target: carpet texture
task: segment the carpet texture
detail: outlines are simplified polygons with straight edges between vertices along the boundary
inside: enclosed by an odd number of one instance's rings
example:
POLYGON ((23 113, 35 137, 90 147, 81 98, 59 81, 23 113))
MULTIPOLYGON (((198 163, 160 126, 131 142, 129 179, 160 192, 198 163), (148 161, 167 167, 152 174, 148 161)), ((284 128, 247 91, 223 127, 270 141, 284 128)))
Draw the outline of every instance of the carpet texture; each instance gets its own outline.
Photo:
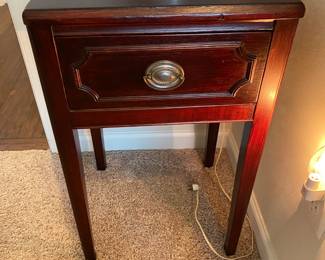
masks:
MULTIPOLYGON (((194 220, 195 195, 189 188, 194 181, 201 186, 200 199, 199 218, 207 234, 216 249, 222 250, 229 209, 229 205, 215 181, 212 170, 205 169, 202 164, 202 152, 191 150, 166 150, 164 151, 128 151, 107 153, 108 169, 103 172, 96 171, 93 154, 87 152, 83 156, 92 225, 98 259, 195 259, 199 260, 217 259, 207 246, 194 220)), ((0 259, 84 259, 77 233, 58 156, 46 151, 0 152, 0 259)), ((223 152, 218 169, 219 174, 226 189, 230 192, 233 180, 231 167, 225 151, 223 152)), ((250 230, 245 222, 237 252, 238 255, 244 254, 250 250, 250 230)), ((260 259, 257 250, 248 259, 260 259)))

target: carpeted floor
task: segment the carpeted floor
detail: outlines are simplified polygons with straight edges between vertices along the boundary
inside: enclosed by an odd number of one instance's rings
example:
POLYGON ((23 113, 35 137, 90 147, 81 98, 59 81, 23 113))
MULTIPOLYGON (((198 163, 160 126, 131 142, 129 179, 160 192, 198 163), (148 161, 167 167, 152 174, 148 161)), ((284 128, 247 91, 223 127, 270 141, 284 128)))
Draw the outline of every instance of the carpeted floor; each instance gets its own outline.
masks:
MULTIPOLYGON (((93 155, 89 153, 83 155, 91 218, 98 259, 193 259, 197 260, 216 259, 207 246, 194 220, 195 196, 189 188, 194 181, 201 185, 199 217, 206 232, 216 248, 222 250, 229 205, 213 178, 212 171, 204 169, 201 162, 202 152, 190 150, 170 150, 168 151, 145 151, 111 152, 107 153, 108 169, 103 172, 96 171, 93 155)), ((78 237, 58 156, 46 151, 0 152, 0 259, 83 259, 78 237)), ((225 187, 230 191, 233 178, 230 163, 224 151, 218 169, 225 187)), ((238 255, 248 252, 250 245, 250 232, 246 223, 237 250, 238 255)), ((257 250, 249 259, 259 259, 257 250)))

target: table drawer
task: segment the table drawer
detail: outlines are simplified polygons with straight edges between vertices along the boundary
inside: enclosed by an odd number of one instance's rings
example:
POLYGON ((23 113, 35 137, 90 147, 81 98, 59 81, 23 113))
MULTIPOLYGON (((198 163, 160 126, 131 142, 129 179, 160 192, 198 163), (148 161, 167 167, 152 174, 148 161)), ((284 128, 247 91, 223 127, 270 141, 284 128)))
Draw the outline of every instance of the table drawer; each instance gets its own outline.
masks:
POLYGON ((104 108, 108 109, 193 106, 201 106, 225 104, 239 104, 256 102, 268 52, 271 36, 271 32, 231 33, 139 35, 75 36, 57 36, 55 40, 68 104, 71 110, 104 108))

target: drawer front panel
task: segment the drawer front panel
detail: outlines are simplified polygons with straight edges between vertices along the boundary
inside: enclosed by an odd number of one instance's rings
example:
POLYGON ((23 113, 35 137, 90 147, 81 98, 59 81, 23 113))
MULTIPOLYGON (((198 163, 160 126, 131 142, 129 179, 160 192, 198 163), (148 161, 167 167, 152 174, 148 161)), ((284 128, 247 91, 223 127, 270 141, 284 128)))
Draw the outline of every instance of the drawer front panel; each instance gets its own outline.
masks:
MULTIPOLYGON (((161 35, 150 35, 74 37, 60 36, 56 37, 56 42, 66 95, 71 110, 102 108, 112 109, 129 108, 196 106, 202 106, 224 104, 235 104, 256 102, 267 56, 271 36, 270 32, 248 32, 244 33, 233 33, 161 35), (178 65, 184 73, 180 86, 162 89, 149 87, 144 80, 148 67, 158 61, 169 61, 178 65)), ((172 75, 168 69, 158 73, 159 82, 165 83, 177 74, 172 75)))

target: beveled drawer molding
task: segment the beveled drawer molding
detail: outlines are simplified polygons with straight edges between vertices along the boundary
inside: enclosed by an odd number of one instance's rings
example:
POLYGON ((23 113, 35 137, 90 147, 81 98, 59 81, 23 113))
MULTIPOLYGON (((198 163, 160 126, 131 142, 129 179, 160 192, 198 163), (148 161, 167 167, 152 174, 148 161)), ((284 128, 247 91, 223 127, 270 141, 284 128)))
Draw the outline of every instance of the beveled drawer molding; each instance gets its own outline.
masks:
MULTIPOLYGON (((196 96, 201 98, 208 97, 220 97, 231 96, 235 97, 237 91, 247 83, 252 81, 256 56, 252 54, 247 53, 241 42, 216 42, 212 43, 205 43, 185 44, 152 46, 148 45, 134 46, 94 47, 85 48, 86 55, 84 56, 83 60, 72 65, 76 82, 76 86, 81 90, 91 95, 96 102, 102 102, 109 101, 116 102, 128 100, 135 100, 133 101, 142 100, 162 99, 185 98, 192 98, 196 96), (151 95, 145 96, 127 96, 107 97, 103 97, 98 93, 92 87, 87 85, 82 82, 82 71, 87 74, 87 66, 91 67, 92 59, 96 60, 96 56, 103 56, 108 55, 111 53, 144 51, 181 50, 191 50, 194 49, 199 49, 200 52, 209 49, 215 50, 218 49, 231 49, 232 53, 232 59, 238 59, 237 61, 242 61, 243 66, 245 66, 247 70, 242 73, 242 78, 237 79, 228 89, 223 92, 190 94, 179 94, 160 96, 151 95)), ((107 81, 109 82, 109 76, 107 76, 107 81)), ((132 74, 132 70, 128 73, 132 74)), ((121 80, 122 84, 123 80, 121 80)))
POLYGON ((204 104, 206 105, 248 103, 256 101, 263 73, 270 42, 271 32, 247 32, 245 33, 231 33, 168 35, 103 36, 89 37, 56 37, 57 48, 63 75, 66 93, 71 109, 113 108, 167 107, 204 104), (143 76, 149 65, 158 60, 172 60, 181 66, 186 74, 186 80, 180 88, 159 92, 153 89, 148 88, 143 80, 143 76), (198 41, 205 38, 207 41, 198 41))

